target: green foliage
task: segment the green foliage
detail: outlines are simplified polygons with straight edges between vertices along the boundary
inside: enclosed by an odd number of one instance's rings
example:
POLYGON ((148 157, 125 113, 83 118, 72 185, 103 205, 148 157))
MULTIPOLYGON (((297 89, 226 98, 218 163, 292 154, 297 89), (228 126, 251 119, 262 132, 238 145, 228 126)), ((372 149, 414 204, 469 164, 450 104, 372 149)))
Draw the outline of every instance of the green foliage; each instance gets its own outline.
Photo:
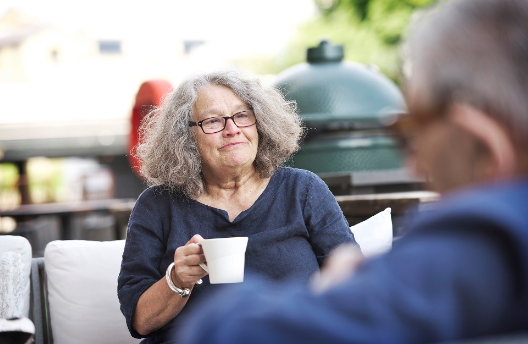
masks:
POLYGON ((284 52, 276 56, 260 56, 249 59, 235 61, 238 65, 260 74, 276 74, 291 66, 299 63, 306 62, 306 48, 317 46, 322 38, 327 39, 333 44, 343 45, 345 50, 345 60, 349 60, 367 64, 375 64, 385 73, 389 75, 398 75, 398 51, 397 47, 384 44, 378 38, 374 31, 361 24, 360 20, 352 17, 350 13, 336 12, 329 16, 323 16, 308 21, 299 27, 297 36, 292 39, 284 52))
POLYGON ((306 61, 306 48, 317 46, 322 38, 326 38, 333 44, 343 45, 345 52, 345 59, 365 64, 372 64, 378 66, 382 72, 398 84, 400 76, 400 46, 404 38, 412 14, 419 9, 441 0, 314 0, 321 10, 319 16, 306 22, 299 28, 296 36, 291 39, 290 43, 283 53, 276 56, 261 56, 237 62, 243 67, 251 69, 260 74, 276 74, 293 65, 306 61))
POLYGON ((417 9, 431 4, 437 0, 340 0, 338 5, 332 8, 322 10, 324 16, 331 16, 337 13, 353 13, 353 17, 359 19, 361 24, 375 31, 384 44, 390 45, 399 43, 405 31, 412 13, 417 9))
MULTIPOLYGON (((17 184, 19 179, 17 167, 11 163, 0 163, 0 209, 9 209, 20 203, 17 184)), ((4 225, 0 220, 0 232, 5 229, 4 225)))
POLYGON ((321 16, 311 21, 299 30, 299 34, 290 48, 297 48, 296 44, 302 42, 307 47, 316 45, 319 38, 324 35, 329 38, 332 43, 343 45, 345 50, 345 59, 367 64, 377 65, 383 73, 398 83, 400 75, 400 45, 404 38, 412 14, 419 9, 432 4, 438 0, 339 0, 335 6, 321 10, 321 16))
POLYGON ((27 163, 29 186, 32 201, 35 203, 54 202, 56 197, 57 190, 61 187, 63 180, 62 174, 63 170, 63 160, 59 158, 55 158, 51 159, 43 157, 29 159, 27 163))
POLYGON ((0 163, 0 188, 2 189, 6 188, 4 189, 10 188, 16 186, 16 184, 18 180, 18 173, 17 169, 15 165, 11 163, 0 163))
POLYGON ((416 8, 425 7, 437 1, 435 0, 402 0, 405 2, 415 7, 416 8))
POLYGON ((360 19, 355 17, 344 11, 336 11, 330 15, 317 18, 306 23, 299 29, 299 35, 293 40, 286 53, 287 58, 283 59, 286 64, 284 67, 306 61, 306 48, 317 46, 322 38, 326 38, 333 44, 343 45, 345 53, 345 60, 353 61, 365 64, 373 64, 379 67, 383 73, 392 77, 396 78, 399 73, 399 50, 397 45, 386 44, 379 36, 377 32, 369 25, 365 25, 360 19))
POLYGON ((382 42, 388 45, 398 44, 401 40, 403 34, 414 8, 404 1, 393 2, 384 0, 372 0, 370 3, 366 25, 370 26, 382 42))
POLYGON ((336 7, 326 10, 329 12, 334 12, 332 11, 340 12, 352 10, 351 12, 361 21, 363 21, 367 18, 368 12, 368 7, 370 0, 344 0, 339 2, 339 3, 336 7))

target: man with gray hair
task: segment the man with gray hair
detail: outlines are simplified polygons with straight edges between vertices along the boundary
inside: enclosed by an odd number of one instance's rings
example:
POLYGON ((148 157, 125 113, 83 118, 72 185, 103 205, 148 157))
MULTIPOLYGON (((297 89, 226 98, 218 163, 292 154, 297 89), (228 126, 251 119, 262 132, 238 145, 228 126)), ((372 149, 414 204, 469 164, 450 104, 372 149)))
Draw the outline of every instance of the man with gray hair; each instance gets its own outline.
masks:
POLYGON ((414 214, 407 223, 406 233, 387 254, 360 262, 352 248, 339 247, 329 259, 312 287, 289 284, 265 286, 249 281, 223 291, 223 295, 207 301, 187 324, 184 343, 424 343, 526 332, 528 325, 528 0, 461 0, 444 3, 420 20, 409 39, 411 73, 405 83, 409 114, 398 119, 393 126, 408 149, 408 160, 414 170, 431 181, 431 188, 441 193, 442 199, 429 210, 414 214))

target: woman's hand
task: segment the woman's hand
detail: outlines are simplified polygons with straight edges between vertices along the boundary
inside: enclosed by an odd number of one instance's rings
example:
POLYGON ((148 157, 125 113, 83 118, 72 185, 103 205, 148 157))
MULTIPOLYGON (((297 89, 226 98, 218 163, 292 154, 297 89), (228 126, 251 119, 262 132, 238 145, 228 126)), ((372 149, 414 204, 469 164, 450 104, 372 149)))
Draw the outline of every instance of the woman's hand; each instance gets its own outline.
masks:
MULTIPOLYGON (((140 334, 144 336, 164 326, 181 312, 189 298, 182 297, 172 291, 169 287, 164 274, 160 279, 143 293, 139 298, 132 321, 133 328, 140 334)), ((199 235, 194 235, 185 245, 176 249, 174 255, 174 266, 171 277, 174 284, 179 288, 187 288, 192 289, 197 281, 208 274, 197 264, 205 262, 205 257, 201 247, 197 243, 204 239, 199 235)))
POLYGON ((175 285, 180 288, 192 288, 198 280, 207 275, 203 268, 198 265, 205 262, 205 257, 202 249, 198 242, 202 241, 203 237, 198 234, 196 234, 183 246, 178 247, 175 251, 174 258, 174 267, 172 271, 172 280, 175 285))

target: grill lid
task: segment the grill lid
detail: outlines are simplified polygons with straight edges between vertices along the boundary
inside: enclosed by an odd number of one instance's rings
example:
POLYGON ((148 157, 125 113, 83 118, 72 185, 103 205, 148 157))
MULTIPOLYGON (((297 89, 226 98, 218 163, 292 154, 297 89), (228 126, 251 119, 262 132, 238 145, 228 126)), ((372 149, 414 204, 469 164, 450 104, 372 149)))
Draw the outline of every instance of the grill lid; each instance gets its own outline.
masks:
POLYGON ((386 118, 406 111, 403 96, 398 87, 375 67, 353 62, 342 62, 344 55, 342 46, 330 44, 327 40, 322 40, 318 46, 307 49, 307 62, 298 64, 286 69, 277 75, 274 85, 280 89, 287 99, 296 101, 301 117, 307 126, 327 130, 351 130, 365 128, 382 127, 386 118))

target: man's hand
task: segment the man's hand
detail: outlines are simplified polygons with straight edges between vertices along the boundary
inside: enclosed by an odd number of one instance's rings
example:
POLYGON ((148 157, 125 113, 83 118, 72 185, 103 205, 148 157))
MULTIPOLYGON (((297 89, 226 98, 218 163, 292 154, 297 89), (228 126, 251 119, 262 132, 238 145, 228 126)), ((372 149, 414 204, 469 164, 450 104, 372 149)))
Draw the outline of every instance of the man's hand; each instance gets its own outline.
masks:
POLYGON ((338 247, 331 252, 319 274, 315 275, 312 281, 312 290, 317 293, 321 293, 341 283, 353 275, 354 273, 364 260, 364 256, 363 255, 357 246, 350 244, 345 244, 338 247))

